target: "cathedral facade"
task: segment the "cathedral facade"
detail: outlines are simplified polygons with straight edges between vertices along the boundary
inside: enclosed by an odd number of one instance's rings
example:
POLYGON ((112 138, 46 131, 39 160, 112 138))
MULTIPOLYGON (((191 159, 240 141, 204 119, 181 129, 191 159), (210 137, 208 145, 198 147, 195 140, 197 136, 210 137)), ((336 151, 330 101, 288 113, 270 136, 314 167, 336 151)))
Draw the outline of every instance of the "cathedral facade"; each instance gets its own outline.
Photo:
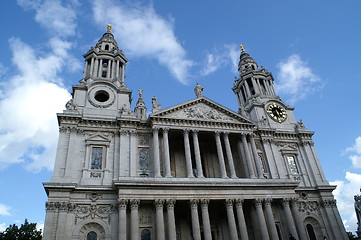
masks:
POLYGON ((203 96, 203 88, 198 83, 195 88, 195 98, 174 106, 162 109, 155 96, 152 100, 152 111, 148 116, 141 90, 134 109, 131 108, 132 93, 124 81, 125 66, 128 60, 120 49, 111 31, 111 25, 93 48, 84 54, 85 62, 84 75, 79 84, 73 86, 72 98, 66 105, 66 110, 58 114, 60 134, 53 176, 44 186, 48 197, 44 233, 44 240, 154 240, 245 240, 262 239, 333 240, 348 239, 332 193, 335 187, 330 185, 326 179, 316 153, 312 139, 313 133, 294 117, 293 108, 283 102, 275 92, 272 74, 262 67, 241 47, 240 60, 238 68, 239 76, 234 82, 232 89, 238 102, 239 110, 233 111, 203 96))

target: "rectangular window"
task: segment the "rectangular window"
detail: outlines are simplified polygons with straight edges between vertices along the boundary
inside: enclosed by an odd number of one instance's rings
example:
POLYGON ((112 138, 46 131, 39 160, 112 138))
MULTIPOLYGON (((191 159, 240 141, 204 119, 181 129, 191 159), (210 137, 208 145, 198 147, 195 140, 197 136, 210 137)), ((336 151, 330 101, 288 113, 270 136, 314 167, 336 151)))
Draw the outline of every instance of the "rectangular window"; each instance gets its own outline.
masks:
POLYGON ((95 170, 99 170, 102 169, 103 155, 103 147, 92 147, 91 156, 91 169, 95 170))
POLYGON ((288 163, 291 174, 299 174, 296 163, 295 158, 294 156, 288 155, 287 158, 288 163))

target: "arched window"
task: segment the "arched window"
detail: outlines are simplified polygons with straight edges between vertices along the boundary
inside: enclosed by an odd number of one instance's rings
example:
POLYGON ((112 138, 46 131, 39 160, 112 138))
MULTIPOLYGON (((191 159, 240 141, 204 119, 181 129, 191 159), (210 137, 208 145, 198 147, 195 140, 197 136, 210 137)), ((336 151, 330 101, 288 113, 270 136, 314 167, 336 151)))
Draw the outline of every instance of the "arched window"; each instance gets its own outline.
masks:
POLYGON ((307 224, 306 227, 308 235, 310 240, 317 240, 316 237, 313 227, 311 224, 307 224))
POLYGON ((88 233, 87 236, 87 240, 97 240, 97 234, 93 231, 92 231, 88 233))
POLYGON ((105 50, 109 51, 107 50, 109 50, 109 45, 107 43, 105 46, 105 50))
POLYGON ((141 236, 141 240, 151 240, 151 233, 149 229, 144 229, 143 231, 142 229, 141 236))

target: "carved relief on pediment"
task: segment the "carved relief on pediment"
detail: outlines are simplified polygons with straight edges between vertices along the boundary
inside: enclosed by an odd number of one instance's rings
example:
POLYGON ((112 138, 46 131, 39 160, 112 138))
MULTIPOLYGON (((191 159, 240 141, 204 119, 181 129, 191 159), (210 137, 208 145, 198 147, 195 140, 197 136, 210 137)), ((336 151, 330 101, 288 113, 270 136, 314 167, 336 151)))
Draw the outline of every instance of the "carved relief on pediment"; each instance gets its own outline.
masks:
POLYGON ((196 105, 181 109, 175 112, 173 112, 166 114, 166 117, 180 119, 192 119, 196 120, 215 121, 221 121, 232 122, 237 121, 236 119, 232 118, 224 113, 209 106, 205 104, 198 104, 196 105))

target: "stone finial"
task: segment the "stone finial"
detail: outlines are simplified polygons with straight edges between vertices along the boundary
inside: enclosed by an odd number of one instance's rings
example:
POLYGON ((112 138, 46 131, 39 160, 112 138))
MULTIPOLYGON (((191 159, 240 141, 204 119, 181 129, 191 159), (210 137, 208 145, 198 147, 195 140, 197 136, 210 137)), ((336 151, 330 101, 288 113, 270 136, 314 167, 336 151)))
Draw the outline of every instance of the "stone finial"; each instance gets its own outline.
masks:
POLYGON ((155 95, 152 99, 152 113, 156 112, 160 110, 162 108, 160 104, 158 103, 157 98, 155 95))
POLYGON ((107 26, 107 32, 111 33, 112 31, 112 26, 113 25, 109 24, 107 26))
POLYGON ((203 96, 203 92, 204 88, 200 85, 198 84, 200 83, 197 83, 194 89, 194 91, 197 97, 201 97, 203 96))
POLYGON ((240 44, 240 49, 242 53, 245 52, 243 44, 240 44))

